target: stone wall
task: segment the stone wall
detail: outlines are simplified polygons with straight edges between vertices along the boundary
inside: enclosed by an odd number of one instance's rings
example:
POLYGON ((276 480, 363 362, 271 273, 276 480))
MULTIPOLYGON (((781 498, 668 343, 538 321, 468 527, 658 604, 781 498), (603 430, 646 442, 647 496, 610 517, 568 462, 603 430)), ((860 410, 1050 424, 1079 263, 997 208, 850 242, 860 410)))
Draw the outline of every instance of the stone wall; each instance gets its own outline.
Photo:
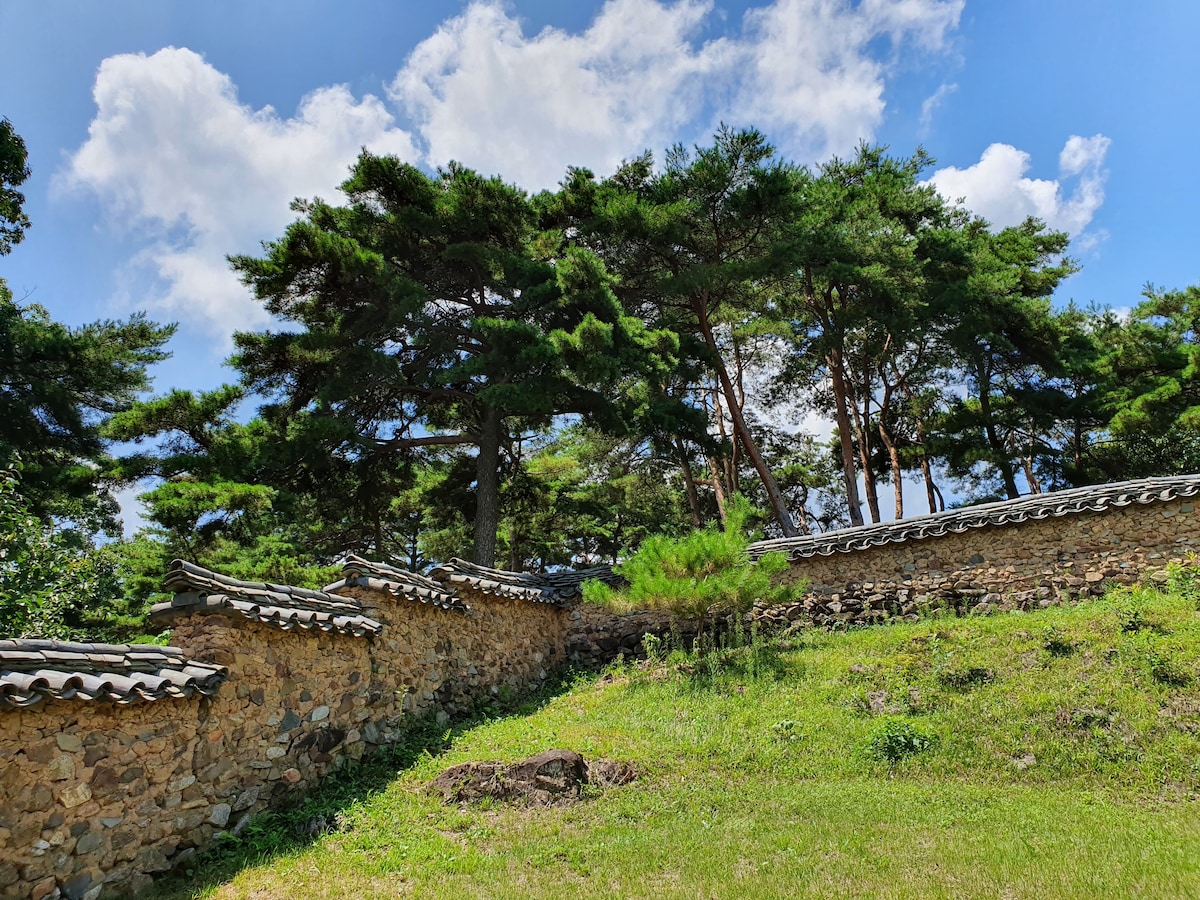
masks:
POLYGON ((340 594, 360 599, 366 608, 385 620, 387 627, 375 642, 377 654, 383 658, 376 666, 387 674, 386 689, 404 697, 404 711, 411 715, 433 714, 443 723, 470 715, 479 700, 501 694, 517 696, 541 685, 554 669, 564 666, 569 617, 563 607, 519 599, 501 598, 463 589, 458 595, 470 609, 449 612, 427 605, 410 605, 403 616, 388 616, 380 605, 395 601, 368 588, 351 586, 341 589, 340 594))
MULTIPOLYGON (((427 577, 351 557, 342 581, 322 591, 236 581, 178 562, 165 581, 177 597, 156 612, 173 623, 172 648, 0 641, 0 898, 130 896, 228 830, 242 830, 252 815, 309 788, 330 770, 400 736, 415 717, 462 718, 492 695, 517 695, 538 686, 560 665, 595 668, 640 650, 642 635, 672 630, 668 616, 642 611, 622 615, 576 603, 584 577, 612 578, 611 570, 543 575, 500 572, 453 560, 427 577)), ((858 623, 919 614, 933 603, 982 612, 1056 603, 1143 577, 1200 549, 1200 516, 1190 499, 1200 494, 1200 475, 1090 488, 840 532, 753 545, 751 555, 782 549, 793 561, 786 577, 810 584, 805 602, 758 613, 773 622, 858 623)))
MULTIPOLYGON (((349 581, 323 597, 295 594, 306 607, 292 607, 277 586, 265 586, 250 610, 250 593, 194 596, 176 610, 172 640, 189 662, 224 668, 224 680, 211 696, 139 698, 123 677, 109 674, 109 701, 85 698, 70 686, 94 674, 63 671, 41 701, 27 708, 0 709, 0 896, 18 898, 128 896, 150 887, 152 875, 177 865, 225 830, 240 831, 254 814, 309 788, 331 769, 398 738, 416 717, 429 714, 444 722, 468 714, 480 700, 499 694, 516 696, 537 686, 565 661, 570 617, 561 605, 463 590, 452 603, 416 602, 378 585, 374 588, 349 581), (313 610, 335 602, 343 606, 319 622, 313 610)), ((42 644, 44 654, 76 669, 87 654, 120 662, 137 648, 42 644)))
POLYGON ((645 610, 634 610, 624 613, 614 612, 602 606, 580 603, 569 611, 569 629, 566 650, 570 664, 578 668, 598 671, 621 656, 632 658, 644 655, 643 638, 648 634, 664 637, 675 632, 683 646, 688 646, 696 633, 696 625, 685 623, 681 626, 667 613, 645 610))
POLYGON ((917 616, 931 608, 949 608, 958 612, 1027 609, 1102 594, 1111 585, 1132 583, 1146 577, 1161 578, 1168 563, 1188 560, 1200 547, 1200 512, 1191 498, 1200 492, 1200 478, 1192 476, 1141 481, 1050 494, 889 524, 756 545, 755 551, 780 550, 790 553, 791 565, 784 576, 791 583, 806 581, 809 589, 803 602, 790 607, 760 610, 758 615, 777 624, 808 620, 820 625, 882 622, 893 616, 917 616))
MULTIPOLYGON (((209 803, 193 807, 195 781, 193 761, 202 726, 199 702, 181 700, 149 703, 125 709, 59 700, 44 707, 8 712, 0 721, 0 895, 13 898, 59 896, 59 890, 68 897, 99 896, 99 886, 107 880, 115 897, 133 892, 135 873, 162 871, 212 815, 209 803)), ((141 887, 148 883, 145 876, 137 876, 141 887)))

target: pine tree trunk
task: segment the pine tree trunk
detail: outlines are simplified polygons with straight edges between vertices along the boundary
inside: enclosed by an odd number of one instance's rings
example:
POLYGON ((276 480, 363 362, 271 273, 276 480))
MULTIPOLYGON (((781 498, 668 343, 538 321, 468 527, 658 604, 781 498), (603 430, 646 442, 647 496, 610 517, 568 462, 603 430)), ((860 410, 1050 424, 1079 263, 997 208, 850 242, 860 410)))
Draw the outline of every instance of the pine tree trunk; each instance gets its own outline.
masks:
POLYGON ((922 451, 921 462, 921 468, 926 490, 928 506, 930 514, 938 512, 937 495, 937 489, 933 480, 931 466, 927 456, 922 451))
POLYGON ((837 350, 831 350, 827 356, 827 363, 830 373, 834 397, 835 413, 835 421, 837 425, 848 508, 852 527, 864 525, 856 476, 852 430, 848 408, 847 391, 840 355, 837 350))
POLYGON ((976 360, 976 378, 979 394, 980 412, 983 422, 985 437, 993 456, 993 461, 1000 472, 1008 499, 1015 499, 1020 496, 1007 448, 997 434, 991 408, 991 369, 985 358, 976 360))
POLYGON ((752 437, 738 406, 735 388, 721 359, 709 321, 706 301, 702 299, 696 305, 696 311, 705 342, 713 356, 713 364, 727 402, 735 434, 760 477, 773 513, 781 528, 785 537, 793 537, 799 534, 788 512, 777 483, 752 437))
POLYGON ((726 525, 727 515, 726 507, 727 499, 722 480, 720 469, 715 458, 710 456, 708 459, 720 522, 723 528, 726 525))
POLYGON ((1035 473, 1033 465, 1033 457, 1030 455, 1023 458, 1023 466, 1025 475, 1032 494, 1039 494, 1043 493, 1040 482, 1035 473))
POLYGON ((419 523, 418 527, 413 529, 412 533, 410 534, 408 551, 409 555, 409 570, 413 572, 418 572, 420 567, 419 532, 419 523))
POLYGON ((498 410, 489 406, 485 408, 479 436, 479 454, 477 460, 477 503, 474 533, 474 549, 473 560, 477 565, 494 566, 499 506, 498 500, 499 486, 499 453, 501 433, 501 418, 498 410))
POLYGON ((674 436, 674 445, 678 458, 685 484, 686 495, 693 524, 697 528, 702 527, 703 523, 700 508, 698 491, 686 450, 682 440, 678 436, 674 436))
POLYGON ((993 460, 1000 472, 1008 499, 1017 499, 1020 495, 1020 491, 1016 484, 1015 477, 1008 455, 1007 449, 999 437, 992 419, 990 399, 990 384, 988 390, 980 392, 980 410, 984 420, 984 429, 986 438, 993 455, 993 460))
POLYGON ((889 454, 895 491, 895 519, 899 520, 904 517, 904 509, 902 489, 902 470, 900 457, 896 445, 891 439, 881 420, 878 427, 881 438, 889 454))
POLYGON ((727 487, 726 496, 736 495, 740 492, 737 474, 739 463, 738 455, 739 443, 736 434, 731 441, 725 427, 725 421, 719 382, 714 382, 711 393, 715 421, 723 444, 728 440, 731 448, 728 455, 723 455, 718 458, 718 464, 723 473, 723 484, 727 487))
POLYGON ((858 442, 859 456, 863 471, 864 492, 873 523, 879 523, 881 519, 876 478, 872 465, 869 425, 869 396, 864 402, 864 409, 860 412, 856 404, 852 404, 854 429, 858 442))

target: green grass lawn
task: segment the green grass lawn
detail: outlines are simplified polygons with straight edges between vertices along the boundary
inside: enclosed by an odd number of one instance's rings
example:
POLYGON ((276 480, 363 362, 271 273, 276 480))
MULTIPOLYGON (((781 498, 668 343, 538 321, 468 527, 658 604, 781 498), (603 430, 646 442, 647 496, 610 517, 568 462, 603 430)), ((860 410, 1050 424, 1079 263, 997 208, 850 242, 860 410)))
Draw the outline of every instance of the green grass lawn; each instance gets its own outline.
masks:
POLYGON ((933 897, 1200 897, 1200 615, 1189 597, 1134 591, 1071 608, 794 636, 782 648, 757 646, 697 659, 676 653, 653 667, 622 667, 599 679, 583 679, 532 710, 427 740, 402 750, 387 770, 379 763, 336 781, 293 814, 265 820, 236 845, 202 862, 170 895, 233 898, 338 897, 552 898, 933 897), (444 767, 467 760, 514 760, 555 746, 634 764, 642 777, 564 808, 446 807, 420 791, 444 767), (313 840, 297 836, 301 824, 321 812, 336 829, 313 840))

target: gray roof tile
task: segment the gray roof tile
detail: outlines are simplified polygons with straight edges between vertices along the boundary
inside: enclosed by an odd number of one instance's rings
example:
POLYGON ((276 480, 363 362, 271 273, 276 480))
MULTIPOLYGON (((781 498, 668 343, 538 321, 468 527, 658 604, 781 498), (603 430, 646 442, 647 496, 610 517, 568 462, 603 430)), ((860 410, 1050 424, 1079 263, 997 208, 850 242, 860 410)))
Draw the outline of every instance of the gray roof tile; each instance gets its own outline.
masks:
POLYGON ((206 594, 198 592, 189 592, 175 596, 170 602, 154 605, 150 615, 156 622, 167 623, 182 617, 197 614, 213 614, 238 616, 286 631, 315 630, 329 633, 333 632, 362 637, 378 634, 382 628, 381 623, 361 613, 352 615, 250 601, 222 594, 206 594))
POLYGON ((952 510, 940 513, 804 536, 755 542, 747 549, 754 559, 772 551, 785 551, 792 560, 850 552, 888 544, 927 539, 989 526, 1002 526, 1144 504, 1173 501, 1200 495, 1200 474, 1151 478, 1077 488, 952 510))
POLYGON ((465 611, 470 608, 440 584, 425 576, 386 564, 367 560, 350 554, 343 562, 343 580, 329 587, 330 590, 351 586, 360 586, 387 592, 397 597, 435 606, 447 610, 465 611))
POLYGON ((553 573, 518 573, 477 565, 454 557, 447 563, 431 570, 430 578, 454 589, 461 586, 492 596, 541 602, 559 605, 581 594, 583 581, 597 579, 609 584, 619 584, 622 579, 608 565, 582 570, 570 570, 553 573))
POLYGON ((216 614, 238 616, 284 630, 314 630, 369 637, 379 633, 382 628, 381 623, 365 615, 363 605, 355 599, 303 588, 244 581, 227 577, 182 560, 175 560, 164 579, 164 586, 177 594, 171 601, 155 605, 150 612, 152 620, 165 623, 191 614, 216 614))
POLYGON ((2 640, 0 644, 0 710, 29 707, 49 699, 106 701, 121 705, 167 698, 212 695, 226 677, 226 667, 191 660, 178 648, 165 648, 152 645, 97 645, 39 640, 2 640), (93 653, 93 647, 103 647, 104 653, 93 653))

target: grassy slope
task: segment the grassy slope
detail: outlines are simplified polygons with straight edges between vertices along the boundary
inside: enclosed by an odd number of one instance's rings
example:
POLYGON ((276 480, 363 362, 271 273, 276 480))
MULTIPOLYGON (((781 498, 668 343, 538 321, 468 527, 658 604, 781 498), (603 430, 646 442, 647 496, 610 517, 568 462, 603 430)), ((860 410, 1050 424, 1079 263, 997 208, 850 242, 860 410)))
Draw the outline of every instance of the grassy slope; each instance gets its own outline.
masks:
MULTIPOLYGON (((439 756, 425 755, 379 792, 344 807, 339 831, 236 872, 237 857, 209 865, 202 896, 239 897, 950 897, 1200 897, 1200 807, 1200 686, 1200 619, 1193 599, 1140 592, 1035 614, 940 620, 839 634, 811 633, 777 658, 742 650, 717 671, 677 659, 653 671, 631 668, 599 681, 584 681, 528 716, 510 717, 465 731, 439 756), (515 759, 553 746, 635 763, 644 778, 566 809, 444 808, 417 790, 445 766, 471 759, 515 759), (874 752, 883 734, 927 736, 931 746, 891 763, 874 752)), ((279 833, 258 836, 272 846, 279 833)))

